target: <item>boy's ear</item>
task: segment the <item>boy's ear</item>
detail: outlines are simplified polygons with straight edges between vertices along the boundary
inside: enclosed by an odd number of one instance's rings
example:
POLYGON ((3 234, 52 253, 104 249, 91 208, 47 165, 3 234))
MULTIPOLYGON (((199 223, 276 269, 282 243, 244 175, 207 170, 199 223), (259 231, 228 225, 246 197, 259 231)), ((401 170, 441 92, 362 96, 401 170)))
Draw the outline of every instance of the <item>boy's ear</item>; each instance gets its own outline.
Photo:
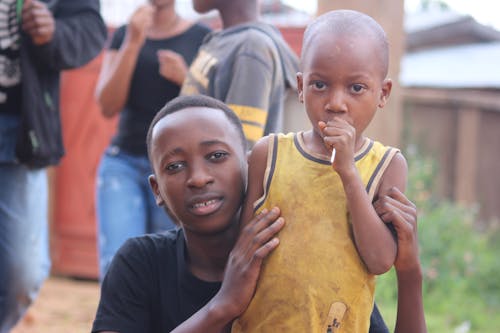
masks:
POLYGON ((296 76, 297 80, 297 86, 299 102, 302 103, 304 103, 303 94, 303 73, 301 72, 297 72, 296 76))
POLYGON ((159 191, 158 184, 156 180, 156 178, 154 174, 153 174, 148 177, 149 184, 154 195, 156 204, 159 206, 164 206, 165 203, 159 191))
POLYGON ((383 108, 386 104, 390 95, 392 88, 392 80, 387 78, 383 81, 382 86, 380 98, 378 106, 379 108, 383 108))

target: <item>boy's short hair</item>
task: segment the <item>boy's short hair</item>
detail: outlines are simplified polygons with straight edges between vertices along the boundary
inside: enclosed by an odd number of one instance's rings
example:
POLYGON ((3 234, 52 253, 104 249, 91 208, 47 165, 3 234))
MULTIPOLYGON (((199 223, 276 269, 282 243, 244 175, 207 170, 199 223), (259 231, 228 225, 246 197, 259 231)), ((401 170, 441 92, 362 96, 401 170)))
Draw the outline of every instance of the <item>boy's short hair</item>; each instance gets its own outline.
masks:
POLYGON ((153 119, 149 127, 146 140, 148 155, 150 162, 152 162, 151 150, 152 134, 154 126, 164 117, 175 112, 195 107, 203 107, 221 110, 225 114, 229 121, 233 124, 239 135, 243 149, 246 153, 247 147, 247 143, 240 119, 238 117, 231 108, 221 101, 211 97, 203 95, 192 95, 188 96, 180 96, 175 98, 170 101, 161 109, 157 113, 153 119))
POLYGON ((389 45, 385 31, 378 22, 368 15, 354 10, 332 10, 319 16, 308 25, 304 33, 303 39, 301 59, 304 59, 311 43, 318 34, 318 32, 327 32, 335 34, 352 35, 371 35, 377 46, 377 53, 380 58, 383 77, 387 76, 389 63, 389 45))

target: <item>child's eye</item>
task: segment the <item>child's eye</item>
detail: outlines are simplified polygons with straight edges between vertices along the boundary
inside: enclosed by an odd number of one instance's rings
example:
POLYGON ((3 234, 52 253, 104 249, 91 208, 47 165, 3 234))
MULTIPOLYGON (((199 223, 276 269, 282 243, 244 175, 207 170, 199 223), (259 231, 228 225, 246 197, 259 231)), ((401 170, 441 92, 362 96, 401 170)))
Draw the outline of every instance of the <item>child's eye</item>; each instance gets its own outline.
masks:
POLYGON ((363 85, 359 84, 354 84, 351 86, 351 90, 355 93, 359 93, 363 91, 365 89, 363 85))
POLYGON ((208 155, 208 159, 216 162, 225 159, 228 155, 228 153, 223 151, 217 151, 208 155))
POLYGON ((166 166, 166 170, 171 173, 174 173, 180 171, 185 165, 185 163, 183 162, 177 161, 179 162, 174 162, 170 163, 166 166))
POLYGON ((324 90, 326 88, 326 84, 324 82, 320 81, 314 81, 312 84, 315 89, 320 90, 324 90))

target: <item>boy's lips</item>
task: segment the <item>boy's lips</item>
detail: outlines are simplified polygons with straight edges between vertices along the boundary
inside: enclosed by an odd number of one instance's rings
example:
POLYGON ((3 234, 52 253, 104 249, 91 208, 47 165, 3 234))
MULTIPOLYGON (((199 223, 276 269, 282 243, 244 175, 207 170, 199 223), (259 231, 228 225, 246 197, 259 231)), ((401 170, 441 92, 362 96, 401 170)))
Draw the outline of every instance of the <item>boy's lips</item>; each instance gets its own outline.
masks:
POLYGON ((221 206, 223 201, 221 196, 212 196, 210 197, 198 198, 190 201, 189 208, 192 213, 196 215, 208 215, 213 213, 218 210, 221 206))

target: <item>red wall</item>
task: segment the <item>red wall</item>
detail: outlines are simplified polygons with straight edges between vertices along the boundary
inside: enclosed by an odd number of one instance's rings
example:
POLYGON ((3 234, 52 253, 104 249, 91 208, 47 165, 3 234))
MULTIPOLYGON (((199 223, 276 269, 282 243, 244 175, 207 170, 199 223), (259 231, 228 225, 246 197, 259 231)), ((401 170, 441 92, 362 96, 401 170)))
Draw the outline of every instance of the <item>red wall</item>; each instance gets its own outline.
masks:
POLYGON ((53 263, 53 272, 61 274, 87 278, 94 278, 98 276, 96 241, 95 208, 95 187, 96 171, 100 157, 115 130, 116 124, 116 119, 110 120, 106 119, 100 114, 100 110, 94 99, 95 84, 98 76, 102 59, 102 55, 80 69, 63 72, 61 80, 61 113, 66 154, 61 163, 55 170, 55 175, 53 179, 53 204, 52 208, 53 214, 51 233, 51 252, 53 263))

